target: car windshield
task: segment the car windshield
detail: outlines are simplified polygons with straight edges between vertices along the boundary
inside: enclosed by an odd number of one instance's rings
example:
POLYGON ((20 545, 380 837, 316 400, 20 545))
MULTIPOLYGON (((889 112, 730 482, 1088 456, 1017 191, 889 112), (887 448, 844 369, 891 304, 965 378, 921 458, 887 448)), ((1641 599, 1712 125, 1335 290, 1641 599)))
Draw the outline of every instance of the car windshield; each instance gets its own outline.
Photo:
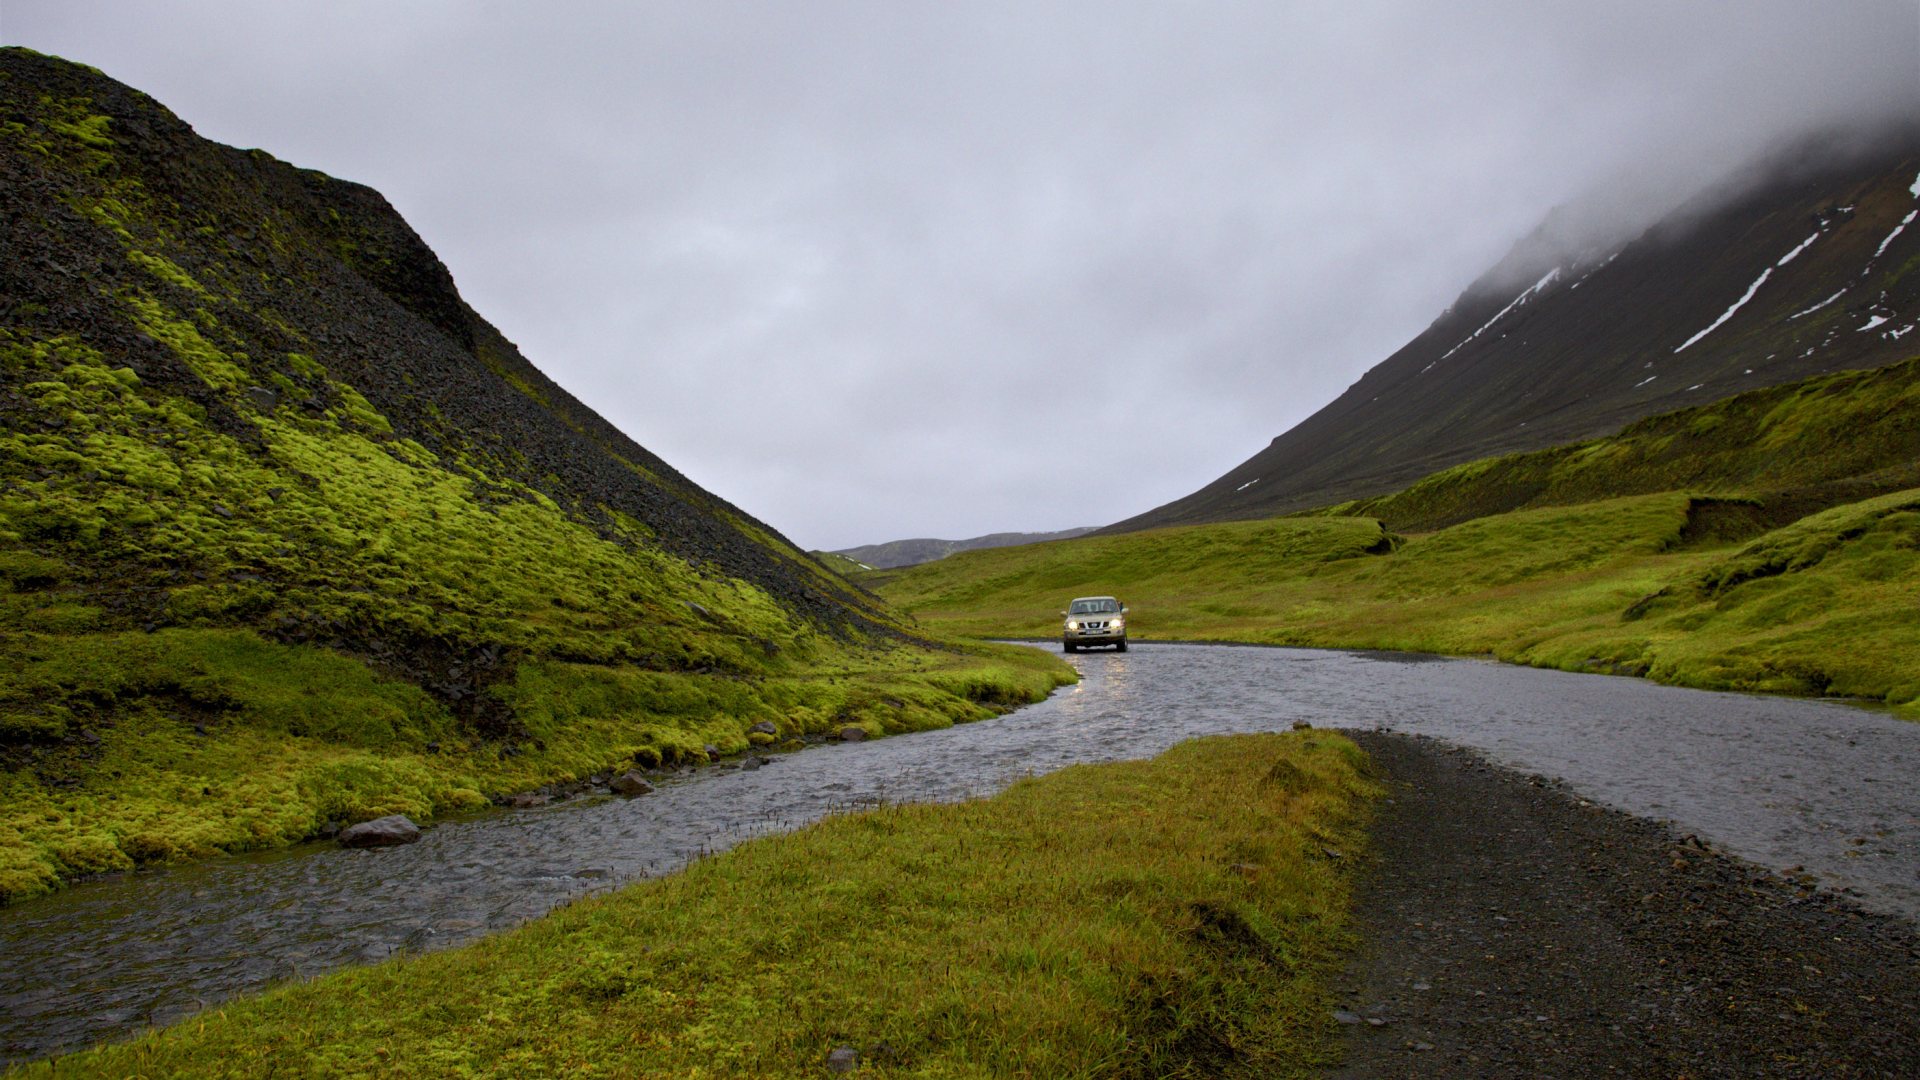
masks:
POLYGON ((1120 609, 1120 605, 1116 600, 1108 599, 1098 599, 1094 600, 1077 600, 1072 602, 1069 614, 1078 615, 1110 613, 1117 613, 1120 609))

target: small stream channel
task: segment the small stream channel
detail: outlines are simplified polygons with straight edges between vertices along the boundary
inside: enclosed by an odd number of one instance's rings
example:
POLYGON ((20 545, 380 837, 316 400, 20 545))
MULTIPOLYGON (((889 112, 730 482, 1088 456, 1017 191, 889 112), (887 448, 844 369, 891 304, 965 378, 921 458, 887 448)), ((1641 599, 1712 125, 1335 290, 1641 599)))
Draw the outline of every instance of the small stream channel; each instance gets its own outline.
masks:
POLYGON ((122 875, 0 911, 0 1063, 44 1057, 169 1022, 209 1004, 349 964, 379 961, 398 949, 438 949, 518 924, 579 895, 676 869, 700 854, 876 800, 944 801, 991 793, 1017 777, 1080 763, 1150 756, 1187 737, 1285 729, 1294 723, 1423 733, 1481 750, 1497 761, 1563 781, 1585 799, 1672 823, 1730 852, 1779 870, 1799 865, 1872 908, 1920 918, 1920 725, 1847 704, 1679 690, 1636 680, 1405 654, 1147 643, 1127 653, 1074 655, 1084 681, 1016 713, 952 729, 780 755, 757 771, 718 766, 666 778, 656 793, 631 799, 602 796, 442 823, 408 848, 354 852, 325 844, 122 875))

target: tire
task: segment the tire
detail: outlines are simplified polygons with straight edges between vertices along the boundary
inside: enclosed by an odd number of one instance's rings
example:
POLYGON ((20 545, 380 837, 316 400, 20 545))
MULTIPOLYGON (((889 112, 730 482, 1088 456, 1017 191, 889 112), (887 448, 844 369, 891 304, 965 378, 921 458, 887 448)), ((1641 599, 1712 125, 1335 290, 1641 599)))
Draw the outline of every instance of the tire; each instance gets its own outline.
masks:
POLYGON ((1063 652, 1070 654, 1079 652, 1079 646, 1075 643, 1063 640, 1063 652))
POLYGON ((1121 638, 1115 645, 1115 651, 1123 653, 1128 651, 1128 643, 1125 638, 1121 638))

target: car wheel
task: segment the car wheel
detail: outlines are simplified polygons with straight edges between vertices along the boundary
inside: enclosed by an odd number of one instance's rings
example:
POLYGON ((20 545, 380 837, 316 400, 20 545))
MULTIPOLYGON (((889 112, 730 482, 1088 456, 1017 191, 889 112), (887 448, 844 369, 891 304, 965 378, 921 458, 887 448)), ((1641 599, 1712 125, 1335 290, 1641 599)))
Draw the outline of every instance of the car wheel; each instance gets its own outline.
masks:
POLYGON ((1079 646, 1072 642, 1063 641, 1063 652, 1068 653, 1075 653, 1079 651, 1079 646))
POLYGON ((1128 643, 1126 639, 1123 638, 1117 642, 1114 649, 1118 652, 1128 652, 1128 643))

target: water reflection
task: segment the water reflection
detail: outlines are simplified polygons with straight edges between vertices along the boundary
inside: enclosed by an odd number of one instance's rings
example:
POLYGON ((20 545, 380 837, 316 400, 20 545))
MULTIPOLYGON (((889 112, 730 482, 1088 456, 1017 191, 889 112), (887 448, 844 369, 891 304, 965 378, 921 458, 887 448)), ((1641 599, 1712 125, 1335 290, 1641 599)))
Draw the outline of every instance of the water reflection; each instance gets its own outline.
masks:
POLYGON ((321 845, 85 884, 58 896, 0 911, 0 1059, 39 1057, 172 1019, 209 1003, 346 964, 378 961, 397 949, 441 948, 538 916, 572 897, 675 868, 699 854, 877 799, 951 800, 992 792, 1016 777, 1085 762, 1149 756, 1182 739, 1212 733, 1287 729, 1293 722, 1423 732, 1472 746, 1528 771, 1563 777, 1588 798, 1675 823, 1730 850, 1774 867, 1804 865, 1880 909, 1920 915, 1919 725, 1840 704, 1675 690, 1639 681, 1398 654, 1135 643, 1128 654, 1082 653, 1067 658, 1086 678, 1044 703, 998 718, 944 731, 800 752, 756 771, 717 769, 666 780, 658 793, 630 800, 607 796, 442 824, 412 847, 363 853, 321 845))

